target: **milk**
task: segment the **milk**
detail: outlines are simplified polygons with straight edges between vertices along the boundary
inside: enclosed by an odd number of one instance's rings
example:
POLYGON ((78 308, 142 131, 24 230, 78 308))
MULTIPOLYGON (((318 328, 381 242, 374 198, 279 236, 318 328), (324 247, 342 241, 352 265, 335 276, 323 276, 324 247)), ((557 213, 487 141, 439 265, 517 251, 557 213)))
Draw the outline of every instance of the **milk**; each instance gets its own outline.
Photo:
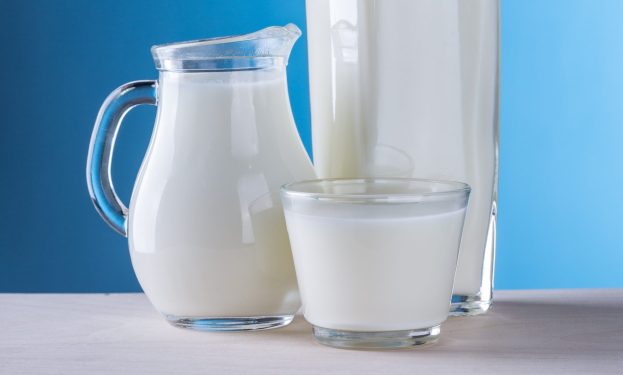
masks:
POLYGON ((492 0, 462 1, 458 0, 307 0, 307 25, 314 162, 319 178, 333 177, 392 176, 455 180, 467 182, 472 188, 454 290, 455 295, 473 296, 479 294, 484 301, 490 298, 495 230, 495 208, 497 196, 497 56, 498 52, 497 31, 498 1, 492 0))
POLYGON ((300 141, 291 115, 283 67, 253 71, 194 73, 162 72, 160 79, 157 122, 152 140, 133 192, 128 227, 132 263, 141 285, 155 307, 165 315, 192 317, 272 316, 293 314, 300 305, 295 274, 280 201, 270 194, 289 181, 313 178, 314 172, 300 141))
POLYGON ((286 209, 286 218, 303 305, 305 317, 311 324, 325 328, 356 331, 388 331, 430 328, 438 325, 447 318, 464 214, 464 208, 449 212, 408 217, 362 217, 353 207, 352 216, 347 208, 341 208, 343 217, 330 217, 325 214, 314 215, 313 211, 304 213, 286 209))

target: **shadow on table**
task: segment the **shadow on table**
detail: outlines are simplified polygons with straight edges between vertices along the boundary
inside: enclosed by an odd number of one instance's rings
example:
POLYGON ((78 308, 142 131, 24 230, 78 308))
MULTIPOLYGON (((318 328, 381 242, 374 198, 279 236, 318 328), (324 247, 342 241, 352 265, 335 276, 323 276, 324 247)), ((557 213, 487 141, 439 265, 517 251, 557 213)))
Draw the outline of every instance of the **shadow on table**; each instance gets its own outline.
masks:
POLYGON ((576 359, 585 359, 612 358, 623 359, 623 321, 620 317, 621 308, 610 303, 598 305, 574 301, 575 302, 557 301, 498 301, 489 313, 483 316, 454 318, 448 320, 443 326, 444 336, 440 342, 440 349, 468 353, 478 352, 478 355, 527 359, 535 358, 552 359, 560 358, 562 353, 566 353, 566 358, 571 352, 576 359))
MULTIPOLYGON (((413 350, 396 352, 397 355, 420 355, 414 353, 434 352, 439 355, 455 359, 466 358, 476 355, 480 358, 511 359, 515 361, 552 360, 568 359, 571 352, 573 358, 579 360, 607 360, 612 359, 623 360, 623 321, 620 308, 613 304, 595 305, 586 303, 555 301, 550 302, 518 301, 501 301, 496 303, 490 312, 480 316, 451 318, 442 325, 442 335, 438 343, 413 350)), ((292 342, 313 342, 311 327, 302 316, 297 316, 294 322, 286 328, 256 333, 270 337, 275 337, 292 342)))

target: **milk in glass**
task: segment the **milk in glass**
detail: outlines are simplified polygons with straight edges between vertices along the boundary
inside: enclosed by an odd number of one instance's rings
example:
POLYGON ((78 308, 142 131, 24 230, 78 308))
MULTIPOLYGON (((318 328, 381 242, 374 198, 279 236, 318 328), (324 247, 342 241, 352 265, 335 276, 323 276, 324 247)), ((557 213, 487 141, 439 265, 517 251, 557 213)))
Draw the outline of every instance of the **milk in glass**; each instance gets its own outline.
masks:
POLYGON ((445 213, 411 217, 385 217, 379 220, 372 217, 360 217, 353 211, 353 217, 339 218, 285 211, 304 308, 305 318, 313 325, 331 329, 368 332, 408 330, 438 326, 447 318, 465 209, 445 213))

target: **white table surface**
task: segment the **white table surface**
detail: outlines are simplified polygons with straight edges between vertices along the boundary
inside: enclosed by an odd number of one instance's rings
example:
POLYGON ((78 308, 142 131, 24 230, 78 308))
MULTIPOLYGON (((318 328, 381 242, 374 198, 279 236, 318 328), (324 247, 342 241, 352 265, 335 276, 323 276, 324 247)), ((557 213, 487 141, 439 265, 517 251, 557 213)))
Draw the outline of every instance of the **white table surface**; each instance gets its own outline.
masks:
POLYGON ((0 294, 0 374, 275 374, 416 374, 423 373, 446 374, 533 374, 597 374, 602 373, 623 374, 623 289, 598 290, 504 291, 496 293, 493 309, 484 316, 450 319, 442 325, 441 338, 438 343, 416 349, 397 351, 352 351, 329 348, 315 343, 309 326, 300 315, 286 328, 260 332, 226 333, 195 332, 171 327, 156 313, 142 294, 0 294))

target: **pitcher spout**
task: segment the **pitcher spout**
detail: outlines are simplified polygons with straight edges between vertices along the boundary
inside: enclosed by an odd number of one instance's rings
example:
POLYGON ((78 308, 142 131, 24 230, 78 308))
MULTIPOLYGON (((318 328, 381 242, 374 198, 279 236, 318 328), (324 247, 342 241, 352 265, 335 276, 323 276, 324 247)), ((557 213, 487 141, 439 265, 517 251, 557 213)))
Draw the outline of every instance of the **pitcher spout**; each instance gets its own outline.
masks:
POLYGON ((302 34, 301 30, 294 24, 291 23, 284 26, 273 26, 262 29, 253 33, 231 38, 232 40, 225 42, 229 44, 240 44, 240 48, 245 51, 244 54, 259 57, 272 57, 284 59, 284 63, 287 64, 288 58, 295 43, 302 34))
POLYGON ((288 59, 293 46, 303 32, 294 24, 288 24, 284 26, 272 26, 249 34, 197 40, 153 46, 151 50, 157 70, 170 71, 214 71, 260 69, 278 65, 287 65, 288 59))

